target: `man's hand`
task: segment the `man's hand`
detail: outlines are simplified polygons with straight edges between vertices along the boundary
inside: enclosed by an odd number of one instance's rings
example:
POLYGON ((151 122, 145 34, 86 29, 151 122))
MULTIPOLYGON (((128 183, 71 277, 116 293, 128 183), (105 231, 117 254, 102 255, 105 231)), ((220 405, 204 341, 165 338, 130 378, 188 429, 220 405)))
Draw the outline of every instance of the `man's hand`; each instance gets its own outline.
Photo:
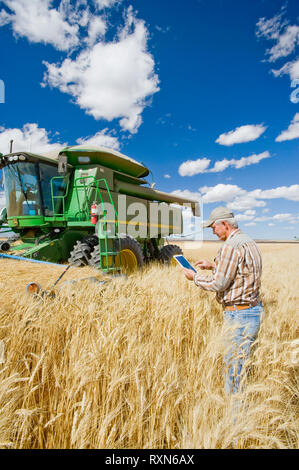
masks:
POLYGON ((201 260, 197 262, 196 262, 194 266, 198 266, 200 269, 205 270, 210 270, 214 269, 215 265, 207 260, 203 259, 205 260, 201 260))
POLYGON ((194 280, 194 277, 196 273, 193 270, 184 268, 183 271, 185 275, 185 277, 189 280, 194 280))

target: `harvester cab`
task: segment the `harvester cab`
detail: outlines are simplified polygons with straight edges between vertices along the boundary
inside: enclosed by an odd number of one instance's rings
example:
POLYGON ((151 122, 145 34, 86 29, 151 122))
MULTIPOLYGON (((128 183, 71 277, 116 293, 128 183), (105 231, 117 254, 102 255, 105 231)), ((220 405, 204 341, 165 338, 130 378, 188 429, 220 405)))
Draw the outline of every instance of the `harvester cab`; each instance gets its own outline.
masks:
POLYGON ((165 263, 170 263, 173 255, 181 253, 181 249, 175 245, 164 245, 164 237, 182 232, 182 213, 174 204, 187 205, 199 215, 198 202, 154 190, 144 178, 149 174, 149 169, 142 164, 118 152, 104 147, 86 148, 83 145, 65 148, 51 154, 40 155, 26 152, 18 152, 0 156, 0 164, 3 174, 6 208, 0 213, 0 224, 20 238, 13 240, 7 253, 33 259, 61 263, 67 262, 76 266, 90 265, 105 272, 117 272, 136 268, 151 260, 158 259, 165 263))

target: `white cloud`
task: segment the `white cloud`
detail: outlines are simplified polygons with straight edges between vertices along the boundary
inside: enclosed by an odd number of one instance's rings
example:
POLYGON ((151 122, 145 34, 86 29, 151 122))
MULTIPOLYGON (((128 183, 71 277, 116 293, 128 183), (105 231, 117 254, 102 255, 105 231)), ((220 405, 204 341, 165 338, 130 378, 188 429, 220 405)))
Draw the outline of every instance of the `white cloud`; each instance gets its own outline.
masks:
POLYGON ((254 222, 248 222, 250 223, 246 223, 243 225, 248 226, 256 226, 256 223, 254 222))
POLYGON ((275 140, 276 142, 280 142, 294 139, 299 138, 299 113, 296 113, 287 130, 281 132, 281 133, 275 140))
POLYGON ((266 151, 260 154, 254 154, 247 157, 243 157, 240 159, 232 159, 230 160, 226 159, 215 162, 214 167, 208 169, 211 160, 207 159, 208 158, 198 159, 194 161, 189 160, 181 164, 179 168, 179 174, 182 176, 193 176, 197 174, 208 173, 212 173, 221 172, 225 170, 230 166, 239 169, 250 165, 259 163, 263 159, 272 157, 268 151, 266 151))
POLYGON ((237 169, 254 164, 258 163, 263 159, 268 158, 271 156, 269 152, 267 151, 260 154, 254 154, 248 157, 243 157, 239 160, 232 160, 233 163, 232 163, 237 169))
POLYGON ((1 10, 0 13, 0 27, 10 23, 11 19, 9 14, 4 10, 1 10))
POLYGON ((245 215, 249 215, 252 216, 256 214, 256 211, 254 210, 246 210, 245 213, 245 215))
POLYGON ((232 160, 224 159, 220 161, 216 161, 213 168, 207 170, 207 172, 221 172, 225 170, 232 164, 232 160))
POLYGON ((298 216, 297 218, 294 214, 288 213, 283 213, 281 214, 276 214, 273 216, 258 217, 254 218, 255 222, 264 222, 269 221, 268 226, 272 226, 276 225, 272 222, 284 222, 293 223, 291 224, 297 223, 298 216))
MULTIPOLYGON (((235 214, 235 218, 240 221, 249 221, 254 219, 254 216, 256 212, 257 211, 249 209, 245 211, 244 214, 235 214)), ((246 225, 248 225, 247 223, 246 225)))
POLYGON ((293 215, 289 213, 284 213, 282 214, 277 214, 273 216, 273 219, 276 220, 283 222, 284 221, 289 220, 293 218, 293 215))
POLYGON ((270 158, 271 157, 270 152, 266 151, 260 154, 254 154, 247 157, 243 157, 240 159, 233 159, 229 160, 225 159, 221 161, 217 161, 214 166, 214 167, 206 171, 211 172, 219 172, 224 170, 230 166, 239 169, 250 165, 259 163, 262 160, 266 158, 270 158))
POLYGON ((272 222, 268 222, 268 226, 275 226, 274 222, 278 222, 282 223, 287 222, 291 224, 295 224, 299 222, 299 218, 295 215, 290 213, 282 213, 280 214, 275 214, 274 216, 270 217, 264 217, 256 218, 255 221, 262 222, 267 220, 272 222))
POLYGON ((299 201, 299 184, 293 184, 295 185, 287 186, 283 186, 267 190, 263 190, 259 189, 252 191, 251 190, 251 195, 256 198, 263 199, 272 199, 281 198, 294 201, 299 201))
POLYGON ((206 203, 221 202, 219 201, 229 202, 235 199, 237 197, 247 193, 246 191, 236 185, 217 184, 217 185, 213 187, 209 187, 205 186, 198 189, 202 195, 203 202, 206 203))
POLYGON ((75 59, 67 58, 60 64, 52 64, 45 62, 47 69, 43 84, 58 88, 61 92, 70 94, 78 105, 97 120, 104 119, 110 121, 119 118, 122 129, 135 134, 142 122, 141 114, 153 94, 159 91, 158 85, 159 81, 158 77, 154 72, 154 61, 147 49, 148 32, 143 21, 136 18, 130 7, 127 12, 125 27, 119 33, 117 38, 112 42, 99 42, 78 54, 75 59))
POLYGON ((196 192, 192 192, 188 190, 179 190, 179 189, 171 192, 170 194, 176 195, 180 197, 197 201, 201 202, 201 197, 200 193, 196 192))
MULTIPOLYGON (((58 7, 58 10, 62 17, 67 20, 71 24, 76 24, 82 27, 86 27, 92 15, 88 6, 88 0, 60 0, 60 3, 58 7)), ((53 0, 49 1, 52 5, 53 0)))
POLYGON ((101 16, 95 16, 90 19, 88 29, 88 37, 86 40, 89 46, 92 46, 98 39, 103 37, 105 35, 107 27, 106 23, 101 16))
MULTIPOLYGON (((39 128, 36 123, 26 123, 22 129, 16 128, 7 129, 3 128, 0 128, 0 152, 4 154, 9 154, 10 140, 14 140, 13 147, 14 152, 22 151, 42 154, 62 148, 68 145, 67 143, 51 142, 52 138, 50 132, 43 128, 39 128)), ((102 146, 114 149, 119 151, 120 145, 116 137, 110 134, 106 128, 92 136, 83 138, 78 138, 76 142, 78 144, 84 144, 94 146, 102 146)))
POLYGON ((178 171, 181 176, 191 176, 202 173, 206 170, 210 163, 210 160, 206 158, 202 158, 204 159, 190 160, 186 161, 181 164, 178 171))
POLYGON ((94 0, 95 5, 97 6, 98 10, 101 10, 105 8, 109 8, 115 5, 116 4, 121 3, 122 0, 94 0))
POLYGON ((75 58, 69 56, 60 62, 51 64, 45 61, 46 69, 42 86, 50 85, 71 96, 76 104, 97 120, 102 119, 108 120, 119 119, 121 128, 131 133, 136 133, 142 122, 142 113, 145 107, 149 105, 151 97, 159 90, 159 80, 154 71, 154 60, 147 47, 149 33, 143 20, 138 19, 130 6, 123 16, 124 20, 123 28, 119 26, 117 36, 111 38, 110 42, 105 42, 104 38, 109 24, 107 9, 120 4, 123 0, 94 0, 90 3, 86 0, 63 0, 56 6, 53 0, 3 0, 6 9, 0 10, 0 27, 10 23, 15 37, 26 37, 30 42, 49 44, 61 51, 78 51, 75 58))
POLYGON ((285 57, 291 54, 295 50, 295 46, 299 44, 299 26, 295 25, 291 26, 288 26, 283 34, 279 36, 278 43, 269 50, 270 57, 269 61, 273 62, 282 57, 285 57))
MULTIPOLYGON (((79 44, 79 28, 78 24, 71 24, 64 15, 62 10, 51 8, 52 0, 1 0, 10 11, 2 10, 0 16, 0 25, 11 23, 13 31, 16 37, 26 37, 30 42, 39 43, 50 44, 59 50, 66 51, 79 44)), ((63 1, 64 4, 69 2, 63 1)))
POLYGON ((228 206, 231 210, 236 211, 244 211, 249 210, 255 207, 265 207, 266 203, 262 200, 258 200, 249 193, 242 195, 235 198, 232 202, 228 203, 228 206))
POLYGON ((169 32, 171 28, 170 26, 162 27, 158 25, 155 26, 155 27, 157 31, 158 31, 164 34, 169 32))
MULTIPOLYGON (((282 20, 287 8, 283 7, 280 14, 275 15, 274 17, 267 20, 261 17, 257 24, 257 32, 256 30, 257 37, 275 41, 274 47, 266 50, 267 60, 269 62, 275 62, 276 60, 284 58, 294 53, 299 43, 299 25, 290 25, 288 20, 282 20)), ((299 78, 299 61, 297 57, 295 60, 287 62, 277 70, 271 69, 275 77, 281 76, 285 74, 289 74, 291 80, 299 78)))
POLYGON ((273 73, 275 77, 281 76, 287 74, 289 74, 291 80, 295 80, 299 78, 299 60, 294 60, 296 61, 292 61, 288 62, 282 66, 279 70, 272 70, 272 74, 273 73))
POLYGON ((51 143, 49 139, 49 133, 43 128, 39 128, 36 123, 26 123, 22 129, 14 128, 4 129, 6 128, 0 128, 0 152, 4 154, 9 153, 10 145, 10 140, 13 140, 13 152, 26 151, 34 153, 46 153, 57 149, 66 145, 67 144, 51 143))
POLYGON ((273 217, 271 216, 262 216, 260 217, 256 217, 255 220, 257 222, 263 222, 267 221, 272 220, 273 217))
POLYGON ((260 18, 256 25, 257 26, 256 33, 257 37, 260 37, 258 38, 264 37, 269 40, 270 39, 278 39, 279 37, 282 26, 286 24, 287 23, 282 23, 282 17, 284 13, 284 12, 281 13, 276 15, 272 18, 266 20, 266 18, 260 18))
POLYGON ((260 38, 264 37, 268 40, 276 41, 276 44, 271 48, 266 51, 266 53, 269 57, 269 62, 273 62, 280 58, 288 56, 294 51, 297 44, 299 44, 299 26, 295 25, 288 25, 288 21, 282 21, 283 12, 268 20, 264 18, 260 18, 257 24, 257 30, 256 35, 260 38))
POLYGON ((244 125, 236 128, 236 129, 220 135, 216 141, 218 143, 221 145, 230 146, 239 143, 244 143, 256 140, 266 131, 266 127, 261 124, 256 125, 244 125))
MULTIPOLYGON (((276 216, 260 216, 256 217, 256 212, 255 208, 265 208, 266 202, 262 199, 285 199, 295 201, 299 201, 299 185, 294 185, 287 187, 280 187, 268 190, 257 189, 248 191, 236 185, 224 184, 218 184, 212 187, 206 186, 200 187, 198 193, 187 190, 179 190, 173 191, 173 194, 200 201, 204 204, 217 203, 224 204, 235 213, 238 220, 246 222, 269 222, 286 219, 291 223, 299 223, 299 213, 297 216, 289 214, 276 214, 276 216)), ((264 213, 269 211, 269 209, 262 209, 264 213)))
POLYGON ((164 174, 164 178, 169 179, 172 177, 168 174, 164 174))
POLYGON ((2 9, 0 12, 0 26, 11 23, 15 37, 26 37, 30 42, 39 43, 50 44, 57 49, 63 51, 67 51, 84 43, 93 44, 97 39, 105 34, 107 25, 106 24, 107 16, 106 12, 101 16, 98 14, 101 10, 109 8, 121 3, 123 0, 93 0, 89 2, 86 0, 61 0, 56 9, 53 5, 55 0, 1 0, 9 11, 2 9), (80 28, 88 28, 88 36, 81 40, 80 33, 80 28), (97 10, 97 14, 92 14, 88 3, 92 3, 97 10))
POLYGON ((253 219, 254 217, 253 215, 241 214, 235 214, 235 218, 239 221, 248 221, 253 219))
MULTIPOLYGON (((295 201, 299 201, 299 185, 295 185, 279 187, 267 190, 256 189, 251 191, 247 191, 236 185, 217 184, 216 186, 212 187, 205 186, 198 189, 202 197, 204 203, 226 202, 228 207, 233 210, 242 212, 246 211, 244 214, 248 216, 253 215, 252 209, 256 207, 265 207, 266 205, 264 199, 278 199, 280 198, 295 201)), ((267 217, 263 217, 263 221, 271 219, 267 217)))
POLYGON ((100 131, 93 136, 85 138, 80 138, 76 141, 79 145, 83 144, 93 146, 102 146, 118 150, 120 149, 120 145, 118 140, 117 137, 115 137, 108 133, 108 129, 107 128, 100 131))

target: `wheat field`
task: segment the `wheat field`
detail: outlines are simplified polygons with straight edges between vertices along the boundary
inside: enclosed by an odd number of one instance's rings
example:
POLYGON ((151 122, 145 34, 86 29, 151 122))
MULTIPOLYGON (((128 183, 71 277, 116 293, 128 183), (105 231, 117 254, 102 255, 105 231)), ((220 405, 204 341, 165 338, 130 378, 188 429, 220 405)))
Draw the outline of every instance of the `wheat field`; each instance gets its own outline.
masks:
MULTIPOLYGON (((29 281, 37 281, 47 290, 62 271, 57 267, 1 259, 0 354, 0 448, 20 449, 142 449, 299 448, 298 368, 299 358, 298 320, 299 290, 299 244, 260 244, 263 260, 262 299, 267 313, 247 367, 243 390, 237 396, 226 396, 224 392, 222 356, 224 352, 223 312, 212 293, 201 290, 185 279, 179 267, 169 267, 153 264, 125 278, 111 279, 89 269, 72 268, 55 288, 55 297, 33 297, 26 293, 25 286, 29 281), (95 275, 106 284, 95 283, 85 278, 95 275), (238 403, 237 419, 234 413, 236 399, 238 403)), ((192 262, 202 258, 212 259, 220 246, 216 243, 205 243, 199 250, 185 249, 184 253, 192 262)))

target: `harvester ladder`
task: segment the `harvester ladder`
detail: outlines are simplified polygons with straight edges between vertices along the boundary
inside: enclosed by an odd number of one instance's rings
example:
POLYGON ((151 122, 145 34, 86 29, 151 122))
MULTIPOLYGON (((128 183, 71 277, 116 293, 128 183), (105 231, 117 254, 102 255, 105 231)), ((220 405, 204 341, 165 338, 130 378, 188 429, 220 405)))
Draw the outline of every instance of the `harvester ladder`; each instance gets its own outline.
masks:
POLYGON ((121 243, 119 233, 119 223, 118 214, 115 207, 107 182, 105 178, 97 180, 94 176, 87 176, 85 177, 79 177, 75 179, 74 187, 77 197, 78 206, 80 211, 85 219, 85 220, 89 218, 89 205, 91 193, 89 189, 96 189, 96 193, 98 194, 102 208, 102 216, 98 223, 98 232, 100 260, 101 272, 120 272, 122 263, 121 260, 121 250, 120 252, 121 243), (115 216, 114 221, 114 229, 112 235, 108 236, 108 222, 106 216, 106 212, 104 208, 104 203, 99 183, 104 183, 111 204, 113 208, 115 216), (78 190, 79 188, 83 188, 85 197, 81 209, 79 199, 78 190), (118 250, 115 249, 115 240, 118 239, 118 250), (119 266, 116 266, 116 257, 119 256, 119 266), (86 184, 86 180, 92 179, 91 183, 86 184), (78 180, 81 184, 77 184, 78 180), (109 262, 112 258, 112 263, 109 262))

